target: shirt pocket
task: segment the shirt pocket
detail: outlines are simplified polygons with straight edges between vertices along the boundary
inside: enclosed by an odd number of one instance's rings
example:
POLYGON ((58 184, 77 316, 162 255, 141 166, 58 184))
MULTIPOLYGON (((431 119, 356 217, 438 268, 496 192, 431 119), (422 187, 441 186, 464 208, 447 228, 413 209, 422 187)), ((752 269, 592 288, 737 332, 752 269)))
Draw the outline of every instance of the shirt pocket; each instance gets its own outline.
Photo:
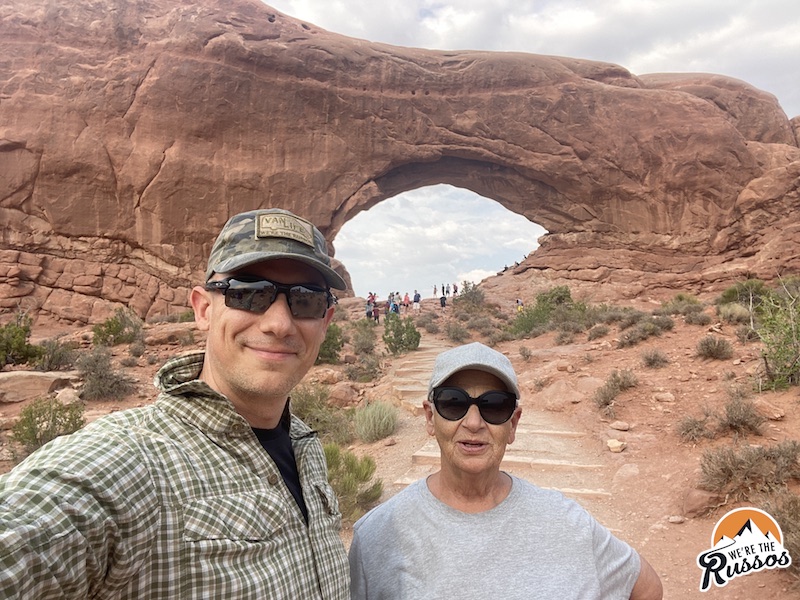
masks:
POLYGON ((286 505, 278 498, 262 494, 237 494, 233 495, 218 496, 190 501, 184 507, 184 539, 188 541, 219 540, 233 540, 254 542, 271 540, 285 527, 289 517, 286 505))

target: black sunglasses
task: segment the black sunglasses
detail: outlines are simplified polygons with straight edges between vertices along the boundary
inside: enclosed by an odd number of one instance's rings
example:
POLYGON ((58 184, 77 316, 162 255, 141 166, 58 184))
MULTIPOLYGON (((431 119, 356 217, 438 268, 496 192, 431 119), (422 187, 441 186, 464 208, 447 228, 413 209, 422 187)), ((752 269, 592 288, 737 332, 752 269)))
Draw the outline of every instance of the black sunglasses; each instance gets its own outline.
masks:
POLYGON ((471 397, 467 392, 460 388, 456 387, 441 386, 433 389, 431 395, 433 403, 438 413, 445 419, 452 421, 460 420, 465 416, 472 405, 477 405, 481 416, 485 422, 495 425, 503 424, 511 418, 517 406, 517 398, 515 394, 505 391, 488 391, 475 398, 471 397))
POLYGON ((269 309, 280 293, 285 295, 292 315, 297 318, 323 318, 329 307, 336 303, 336 298, 327 288, 306 284, 281 284, 266 279, 239 275, 219 280, 207 282, 205 286, 205 290, 221 292, 225 298, 225 305, 230 308, 257 313, 263 313, 269 309))

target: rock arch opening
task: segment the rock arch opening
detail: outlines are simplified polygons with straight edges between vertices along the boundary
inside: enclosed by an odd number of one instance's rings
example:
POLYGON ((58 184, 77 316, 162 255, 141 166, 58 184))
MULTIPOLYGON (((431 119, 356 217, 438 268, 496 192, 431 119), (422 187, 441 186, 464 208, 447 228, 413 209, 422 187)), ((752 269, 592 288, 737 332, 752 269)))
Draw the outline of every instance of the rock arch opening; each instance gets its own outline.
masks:
POLYGON ((366 297, 369 291, 385 298, 389 292, 413 293, 416 288, 425 298, 433 295, 433 286, 461 284, 465 281, 477 282, 521 261, 537 247, 537 238, 547 232, 543 227, 506 208, 499 202, 466 189, 447 184, 437 184, 412 189, 388 198, 350 218, 340 229, 334 241, 336 257, 348 270, 355 296, 366 297))

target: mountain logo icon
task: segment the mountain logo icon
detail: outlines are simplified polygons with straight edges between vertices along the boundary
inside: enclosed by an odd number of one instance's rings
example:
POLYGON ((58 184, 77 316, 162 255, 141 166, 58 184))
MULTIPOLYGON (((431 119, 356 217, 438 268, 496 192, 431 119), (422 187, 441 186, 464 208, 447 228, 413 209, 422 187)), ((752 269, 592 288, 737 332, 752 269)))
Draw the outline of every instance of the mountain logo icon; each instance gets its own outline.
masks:
POLYGON ((702 572, 700 591, 707 591, 713 584, 723 588, 733 578, 768 569, 785 568, 791 565, 791 558, 783 546, 783 536, 780 526, 774 518, 764 511, 756 508, 742 507, 733 510, 725 514, 716 525, 711 536, 711 549, 699 554, 696 560, 702 572))

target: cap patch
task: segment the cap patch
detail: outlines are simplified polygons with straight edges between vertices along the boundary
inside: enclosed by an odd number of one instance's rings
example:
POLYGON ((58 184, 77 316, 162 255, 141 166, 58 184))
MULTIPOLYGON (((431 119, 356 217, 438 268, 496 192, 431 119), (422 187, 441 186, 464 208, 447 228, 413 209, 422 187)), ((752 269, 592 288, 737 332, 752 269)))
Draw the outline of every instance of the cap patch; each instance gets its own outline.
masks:
POLYGON ((255 234, 256 238, 285 238, 295 240, 313 248, 315 247, 314 241, 313 226, 311 223, 295 215, 287 214, 259 214, 257 218, 255 234))

